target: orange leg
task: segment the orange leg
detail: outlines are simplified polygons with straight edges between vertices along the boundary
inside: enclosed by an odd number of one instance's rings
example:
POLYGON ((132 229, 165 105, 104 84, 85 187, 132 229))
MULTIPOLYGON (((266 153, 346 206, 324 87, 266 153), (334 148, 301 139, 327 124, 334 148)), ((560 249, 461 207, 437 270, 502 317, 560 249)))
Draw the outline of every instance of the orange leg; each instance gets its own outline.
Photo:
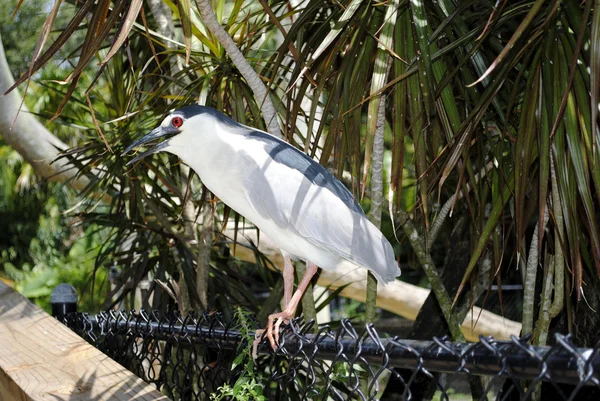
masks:
POLYGON ((306 271, 289 303, 282 312, 273 314, 268 317, 267 332, 267 337, 273 349, 276 349, 279 341, 279 333, 281 324, 285 321, 294 317, 298 305, 312 278, 318 270, 317 266, 311 262, 307 262, 307 267, 306 271))
POLYGON ((284 255, 284 268, 283 272, 284 286, 284 290, 283 305, 284 309, 287 307, 291 300, 294 282, 294 267, 291 259, 289 255, 284 255))
MULTIPOLYGON (((275 350, 279 341, 279 333, 281 324, 294 317, 298 305, 306 289, 312 278, 316 274, 318 267, 314 264, 307 261, 307 268, 305 273, 299 284, 297 289, 293 296, 289 297, 293 286, 293 266, 288 256, 284 257, 284 309, 282 312, 273 314, 268 317, 268 322, 266 330, 268 338, 272 348, 275 350)), ((253 358, 256 359, 257 355, 257 348, 260 341, 260 337, 265 330, 257 330, 255 340, 253 346, 253 358)))

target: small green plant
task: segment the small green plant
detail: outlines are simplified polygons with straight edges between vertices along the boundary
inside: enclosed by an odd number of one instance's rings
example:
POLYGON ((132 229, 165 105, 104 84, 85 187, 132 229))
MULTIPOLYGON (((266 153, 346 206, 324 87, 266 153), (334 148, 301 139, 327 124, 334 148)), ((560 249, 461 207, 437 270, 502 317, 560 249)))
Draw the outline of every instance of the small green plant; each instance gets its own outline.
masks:
POLYGON ((252 345, 255 337, 250 333, 248 322, 249 320, 249 313, 238 307, 235 312, 235 317, 241 326, 240 331, 246 342, 240 346, 239 353, 233 361, 231 371, 235 370, 239 366, 243 366, 243 372, 233 385, 226 384, 218 388, 216 393, 212 394, 210 398, 214 401, 219 401, 231 396, 233 400, 242 401, 263 401, 267 399, 263 394, 263 378, 261 374, 257 374, 254 370, 254 360, 252 357, 252 345))

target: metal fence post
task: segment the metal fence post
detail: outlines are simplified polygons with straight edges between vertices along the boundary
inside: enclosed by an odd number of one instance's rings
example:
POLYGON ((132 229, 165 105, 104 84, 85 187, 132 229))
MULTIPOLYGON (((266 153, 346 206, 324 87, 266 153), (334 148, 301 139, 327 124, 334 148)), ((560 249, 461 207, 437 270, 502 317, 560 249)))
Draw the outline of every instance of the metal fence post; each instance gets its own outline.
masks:
POLYGON ((51 294, 52 316, 60 320, 62 320, 69 313, 77 312, 77 306, 78 296, 76 290, 71 284, 62 283, 55 287, 51 294))

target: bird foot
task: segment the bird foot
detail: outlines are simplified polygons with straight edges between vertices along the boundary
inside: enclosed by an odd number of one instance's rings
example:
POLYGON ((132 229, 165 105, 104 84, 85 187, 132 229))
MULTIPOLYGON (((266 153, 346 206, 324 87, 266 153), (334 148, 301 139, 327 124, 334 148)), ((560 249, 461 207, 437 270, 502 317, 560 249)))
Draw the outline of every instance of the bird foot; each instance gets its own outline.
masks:
POLYGON ((273 350, 276 350, 279 342, 280 327, 282 323, 288 324, 290 319, 293 318, 294 314, 292 311, 284 310, 283 312, 272 314, 268 317, 267 332, 267 337, 270 343, 273 350))
POLYGON ((279 342, 280 325, 284 324, 288 324, 294 313, 288 311, 284 311, 279 313, 273 314, 268 317, 268 321, 267 328, 256 330, 252 350, 252 356, 255 361, 258 355, 257 351, 262 339, 263 334, 266 332, 267 339, 268 339, 273 350, 276 350, 279 342))

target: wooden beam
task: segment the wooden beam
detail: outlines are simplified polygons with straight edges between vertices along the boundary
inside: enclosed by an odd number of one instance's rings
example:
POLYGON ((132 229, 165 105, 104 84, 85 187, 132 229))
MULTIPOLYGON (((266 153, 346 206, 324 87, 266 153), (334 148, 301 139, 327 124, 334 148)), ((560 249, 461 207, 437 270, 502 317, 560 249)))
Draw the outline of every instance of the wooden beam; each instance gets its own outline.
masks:
POLYGON ((169 400, 164 395, 95 348, 33 303, 0 281, 0 401, 49 400, 169 400))
MULTIPOLYGON (((414 321, 431 290, 397 280, 385 285, 379 284, 377 295, 377 306, 410 320, 414 321)), ((487 336, 491 335, 497 340, 509 340, 511 335, 518 336, 521 330, 521 323, 510 320, 475 306, 467 315, 461 326, 466 340, 477 342, 479 335, 487 336)), ((317 284, 331 290, 347 285, 339 295, 365 303, 366 291, 366 275, 365 270, 349 270, 342 268, 332 270, 323 270, 318 278, 317 284)), ((236 248, 235 257, 250 262, 255 262, 254 253, 250 250, 251 244, 258 244, 258 249, 264 254, 277 266, 281 269, 283 265, 283 258, 279 250, 272 241, 261 231, 260 242, 255 229, 248 229, 240 232, 237 238, 238 244, 236 248)), ((228 238, 233 238, 233 224, 229 224, 224 233, 228 238)))

